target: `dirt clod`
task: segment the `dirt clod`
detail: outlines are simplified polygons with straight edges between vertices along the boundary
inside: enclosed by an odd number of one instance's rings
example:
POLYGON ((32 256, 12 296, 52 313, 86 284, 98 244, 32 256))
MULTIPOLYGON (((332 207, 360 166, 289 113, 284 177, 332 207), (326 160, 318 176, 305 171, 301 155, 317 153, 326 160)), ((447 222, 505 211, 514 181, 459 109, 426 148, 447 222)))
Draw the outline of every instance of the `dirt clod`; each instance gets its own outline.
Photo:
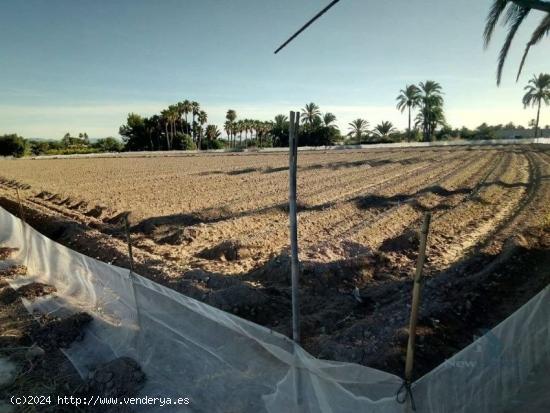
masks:
POLYGON ((142 387, 146 379, 145 375, 136 361, 128 357, 121 357, 99 366, 90 374, 90 377, 87 381, 85 387, 85 393, 89 394, 100 395, 107 397, 120 397, 135 396, 142 387))
POLYGON ((75 341, 81 340, 84 336, 84 327, 94 319, 88 313, 80 312, 64 318, 53 318, 49 316, 42 316, 41 320, 41 326, 35 329, 31 334, 32 338, 38 345, 46 350, 58 348, 67 348, 75 341))
POLYGON ((58 290, 53 286, 37 282, 34 282, 23 286, 18 289, 17 292, 20 296, 30 300, 47 295, 52 294, 58 290))

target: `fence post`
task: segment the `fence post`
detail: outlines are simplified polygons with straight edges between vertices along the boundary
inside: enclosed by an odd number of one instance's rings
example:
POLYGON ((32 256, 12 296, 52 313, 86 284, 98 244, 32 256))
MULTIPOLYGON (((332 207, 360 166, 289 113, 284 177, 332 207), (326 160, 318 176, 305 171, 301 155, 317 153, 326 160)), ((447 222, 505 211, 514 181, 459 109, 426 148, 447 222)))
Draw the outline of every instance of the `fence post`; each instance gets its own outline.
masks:
POLYGON ((128 250, 129 258, 129 263, 130 267, 131 277, 133 277, 134 267, 133 253, 132 248, 130 232, 129 224, 128 219, 128 215, 124 215, 124 221, 126 237, 128 250))
POLYGON ((299 302, 299 270, 298 247, 297 218, 297 191, 296 187, 297 183, 297 132, 299 124, 300 114, 290 111, 289 139, 289 215, 290 233, 291 255, 291 272, 292 294, 292 325, 293 339, 296 343, 300 344, 300 325, 299 302))
MULTIPOLYGON (((291 276, 292 298, 292 335, 294 343, 294 352, 295 360, 298 361, 298 355, 296 351, 296 347, 300 342, 300 325, 299 302, 299 270, 298 247, 297 215, 297 139, 300 115, 299 112, 290 111, 289 136, 289 221, 290 231, 291 257, 291 276)), ((301 385, 301 374, 300 369, 297 365, 294 369, 294 388, 297 406, 302 406, 301 385)))
POLYGON ((406 355, 405 376, 405 384, 407 392, 411 397, 411 402, 414 411, 415 408, 410 387, 412 380, 414 362, 414 358, 416 331, 420 301, 423 271, 426 255, 426 247, 431 218, 431 212, 425 212, 423 219, 422 227, 420 235, 420 240, 419 251, 413 285, 411 311, 409 327, 409 336, 406 355))

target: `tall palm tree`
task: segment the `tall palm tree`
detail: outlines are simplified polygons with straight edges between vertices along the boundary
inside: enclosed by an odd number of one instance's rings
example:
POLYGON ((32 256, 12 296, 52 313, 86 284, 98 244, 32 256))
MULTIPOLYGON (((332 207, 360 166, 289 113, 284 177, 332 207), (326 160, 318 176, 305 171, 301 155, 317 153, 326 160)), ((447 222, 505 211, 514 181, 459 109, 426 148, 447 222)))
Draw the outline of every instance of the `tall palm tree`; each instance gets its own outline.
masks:
MULTIPOLYGON (((234 125, 237 115, 236 111, 232 109, 229 109, 226 114, 226 118, 230 123, 232 125, 231 129, 232 133, 233 141, 235 140, 236 127, 234 125)), ((231 148, 232 141, 230 138, 230 146, 231 148)))
POLYGON ((383 121, 375 127, 373 131, 376 134, 381 137, 386 137, 392 133, 397 131, 396 130, 391 122, 387 121, 383 121))
POLYGON ((190 132, 188 120, 188 114, 192 112, 193 108, 192 107, 192 103, 188 100, 187 99, 182 102, 181 107, 182 112, 184 115, 187 128, 187 134, 190 135, 190 132))
POLYGON ((196 140, 196 133, 195 129, 196 129, 195 117, 199 114, 200 110, 200 106, 198 102, 194 101, 191 102, 192 122, 192 135, 194 143, 196 140))
POLYGON ((170 108, 163 110, 161 113, 162 121, 164 125, 165 129, 165 134, 166 140, 167 150, 171 150, 171 143, 173 138, 171 135, 171 131, 172 119, 174 115, 172 110, 170 108))
POLYGON ((538 136, 541 104, 543 101, 546 105, 550 105, 550 74, 544 74, 542 73, 538 75, 534 75, 525 88, 526 92, 523 98, 523 102, 525 109, 529 106, 537 106, 537 115, 535 123, 535 138, 538 136))
POLYGON ((226 120, 224 124, 224 129, 227 135, 227 138, 229 144, 231 140, 232 127, 232 123, 228 120, 226 120))
POLYGON ((208 121, 208 117, 206 112, 202 110, 197 114, 197 119, 199 123, 199 130, 198 143, 197 147, 200 151, 202 141, 202 137, 203 125, 208 121))
POLYGON ((499 54, 497 73, 497 84, 500 85, 501 81, 503 68, 514 38, 519 28, 532 10, 547 12, 533 32, 530 39, 527 44, 518 71, 516 80, 519 78, 529 51, 532 46, 537 44, 546 35, 550 32, 550 2, 538 0, 493 0, 492 6, 486 19, 486 24, 484 32, 484 43, 486 48, 489 45, 496 26, 502 15, 504 14, 504 23, 508 28, 507 35, 499 54))
POLYGON ((417 118, 417 124, 420 119, 424 134, 424 141, 430 141, 434 132, 436 127, 444 122, 442 87, 438 82, 428 80, 428 81, 420 83, 421 101, 421 110, 417 118))
POLYGON ((368 132, 368 128, 369 124, 365 119, 359 118, 358 118, 349 123, 349 130, 350 130, 349 134, 353 136, 355 136, 356 142, 356 143, 360 144, 362 136, 368 132))
POLYGON ((412 109, 419 107, 421 100, 420 89, 415 85, 406 85, 405 89, 401 89, 399 96, 397 98, 397 109, 403 113, 405 109, 408 109, 408 140, 411 141, 411 113, 412 109))
POLYGON ((336 120, 336 116, 332 113, 330 112, 326 112, 323 116, 323 122, 324 126, 329 127, 337 127, 337 126, 333 124, 336 120))
POLYGON ((316 121, 320 120, 321 116, 321 112, 319 106, 312 102, 310 103, 305 105, 305 106, 302 110, 302 122, 305 123, 309 124, 310 127, 313 127, 316 121))

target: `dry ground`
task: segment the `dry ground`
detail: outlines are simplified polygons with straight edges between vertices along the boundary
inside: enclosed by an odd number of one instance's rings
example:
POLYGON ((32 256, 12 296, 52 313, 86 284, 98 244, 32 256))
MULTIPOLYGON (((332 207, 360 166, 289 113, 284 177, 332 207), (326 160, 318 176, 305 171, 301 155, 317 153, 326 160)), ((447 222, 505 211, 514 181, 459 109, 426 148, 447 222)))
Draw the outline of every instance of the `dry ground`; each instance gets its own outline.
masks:
MULTIPOLYGON (((299 153, 298 187, 300 256, 302 263, 302 312, 304 347, 318 356, 376 366, 400 374, 410 298, 410 280, 416 257, 418 227, 423 211, 430 210, 433 215, 429 246, 419 352, 420 375, 468 343, 479 331, 497 323, 548 283, 550 238, 550 151, 544 148, 509 146, 505 147, 439 148, 299 153), (358 302, 351 293, 358 287, 362 302, 358 302)), ((175 157, 35 160, 0 161, 0 192, 3 206, 17 213, 15 187, 19 187, 26 220, 51 237, 84 253, 123 266, 127 266, 121 218, 129 212, 138 272, 189 295, 289 335, 290 297, 288 274, 287 157, 283 154, 249 154, 245 155, 206 155, 175 157)))

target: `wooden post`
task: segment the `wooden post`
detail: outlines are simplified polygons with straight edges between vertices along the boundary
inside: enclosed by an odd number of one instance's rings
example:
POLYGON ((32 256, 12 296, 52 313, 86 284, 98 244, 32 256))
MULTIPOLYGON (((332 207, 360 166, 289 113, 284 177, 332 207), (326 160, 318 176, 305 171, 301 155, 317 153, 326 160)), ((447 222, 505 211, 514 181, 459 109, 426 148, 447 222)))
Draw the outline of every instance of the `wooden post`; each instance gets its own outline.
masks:
MULTIPOLYGON (((289 219, 290 233, 291 255, 292 315, 292 330, 294 345, 294 350, 295 360, 298 361, 298 356, 296 352, 296 347, 300 342, 300 325, 299 302, 299 270, 298 247, 297 216, 297 139, 300 115, 299 112, 290 111, 289 136, 289 219)), ((294 388, 297 405, 299 409, 302 404, 301 387, 301 374, 300 369, 297 365, 294 369, 294 388)))
POLYGON ((296 343, 300 344, 299 295, 299 271, 298 248, 297 215, 297 191, 296 187, 297 183, 297 136, 299 124, 300 114, 290 111, 289 139, 289 215, 290 233, 291 255, 291 273, 292 295, 292 325, 293 339, 296 343))
POLYGON ((431 218, 431 213, 427 211, 424 215, 421 233, 420 236, 420 243, 415 276, 414 278, 412 303, 409 327, 409 338, 407 348, 405 372, 405 382, 410 385, 412 378, 414 359, 414 353, 416 329, 420 300, 422 282, 423 268, 425 261, 426 246, 431 218))
POLYGON ((134 265, 132 247, 131 241, 130 230, 128 219, 128 215, 124 215, 125 230, 126 234, 128 250, 129 257, 130 263, 130 267, 131 275, 133 275, 134 269, 134 265))
POLYGON ((18 187, 16 187, 16 191, 17 199, 19 207, 19 218, 23 221, 25 221, 25 217, 21 199, 18 187))

